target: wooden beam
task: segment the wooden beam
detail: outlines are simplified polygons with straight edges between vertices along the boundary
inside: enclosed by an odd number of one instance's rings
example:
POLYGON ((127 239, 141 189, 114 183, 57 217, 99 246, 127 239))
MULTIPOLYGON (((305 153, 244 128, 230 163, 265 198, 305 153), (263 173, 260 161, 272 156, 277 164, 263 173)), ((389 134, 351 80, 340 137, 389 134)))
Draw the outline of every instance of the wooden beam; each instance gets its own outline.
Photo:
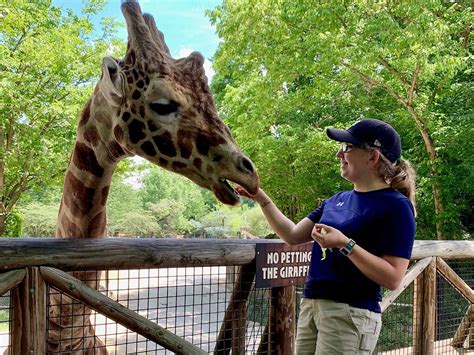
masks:
POLYGON ((296 337, 296 291, 295 286, 289 286, 285 287, 278 287, 272 288, 270 315, 270 329, 269 354, 277 354, 279 355, 294 354, 296 337))
POLYGON ((470 240, 456 241, 428 240, 415 240, 412 255, 412 260, 422 259, 428 257, 441 257, 444 259, 472 259, 474 255, 474 241, 470 240))
POLYGON ((474 292, 466 282, 452 270, 452 269, 445 261, 440 258, 437 258, 437 271, 463 295, 470 303, 474 303, 474 292))
POLYGON ((90 270, 158 268, 208 266, 244 265, 251 262, 255 257, 255 241, 243 240, 208 240, 152 238, 146 239, 116 239, 112 238, 100 239, 57 239, 35 238, 0 238, 0 270, 5 270, 34 266, 48 266, 58 268, 65 271, 90 270))
POLYGON ((247 320, 246 311, 247 302, 255 277, 256 270, 255 262, 242 266, 234 286, 232 295, 223 320, 221 326, 219 334, 216 341, 216 345, 213 354, 220 355, 229 354, 232 349, 232 354, 245 354, 245 343, 246 321, 247 320))
POLYGON ((119 303, 114 301, 66 273, 60 270, 47 267, 41 267, 40 270, 43 277, 46 281, 63 292, 79 300, 89 307, 129 329, 162 346, 178 354, 207 354, 191 343, 127 308, 119 303))
POLYGON ((474 326, 474 305, 472 304, 468 307, 467 311, 453 337, 451 342, 451 346, 455 348, 462 348, 465 341, 466 337, 468 337, 471 330, 474 326))
MULTIPOLYGON (((257 243, 284 243, 279 240, 214 240, 172 239, 157 238, 141 239, 132 238, 126 239, 105 238, 101 239, 8 238, 0 238, 0 270, 6 271, 14 269, 36 266, 50 266, 67 271, 90 270, 163 268, 176 267, 244 265, 250 263, 255 257, 255 248, 257 243)), ((431 256, 439 256, 445 259, 461 259, 474 257, 474 241, 415 241, 412 259, 416 260, 431 256)))
POLYGON ((423 259, 419 261, 410 268, 407 272, 402 282, 398 288, 394 290, 389 292, 383 299, 381 305, 382 314, 389 305, 393 303, 398 296, 421 274, 425 268, 429 265, 433 258, 429 257, 423 259))
POLYGON ((7 292, 19 285, 23 280, 26 274, 26 272, 23 268, 19 270, 14 270, 10 271, 0 274, 0 296, 4 295, 7 292))
POLYGON ((436 317, 436 258, 434 258, 427 267, 424 272, 423 300, 424 306, 423 304, 422 324, 423 334, 421 354, 434 354, 434 344, 436 332, 435 333, 436 317))
POLYGON ((46 354, 46 314, 47 310, 46 305, 46 286, 40 275, 38 268, 27 269, 25 277, 18 287, 12 290, 12 333, 12 355, 35 354, 42 355, 46 354))
POLYGON ((424 289, 423 291, 424 281, 424 273, 422 273, 414 280, 413 299, 413 313, 412 317, 413 321, 413 325, 412 329, 413 335, 413 354, 422 354, 421 350, 423 345, 423 318, 424 306, 423 297, 424 289))

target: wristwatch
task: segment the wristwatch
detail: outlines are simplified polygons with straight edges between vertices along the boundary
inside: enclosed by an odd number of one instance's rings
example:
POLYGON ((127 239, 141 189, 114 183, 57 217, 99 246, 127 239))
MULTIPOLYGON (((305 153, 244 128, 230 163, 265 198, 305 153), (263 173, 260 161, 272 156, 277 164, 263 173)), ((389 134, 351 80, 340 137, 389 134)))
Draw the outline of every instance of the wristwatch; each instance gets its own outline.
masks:
POLYGON ((350 239, 348 243, 343 247, 339 249, 342 254, 346 256, 348 256, 352 253, 353 249, 356 244, 356 242, 352 239, 350 239))

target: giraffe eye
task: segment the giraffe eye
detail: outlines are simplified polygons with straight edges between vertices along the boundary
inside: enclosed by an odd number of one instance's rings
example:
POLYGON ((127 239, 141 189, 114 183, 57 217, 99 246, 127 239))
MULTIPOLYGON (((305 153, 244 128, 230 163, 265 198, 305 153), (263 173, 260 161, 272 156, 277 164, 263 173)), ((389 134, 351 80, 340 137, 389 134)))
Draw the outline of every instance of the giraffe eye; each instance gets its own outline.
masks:
POLYGON ((165 103, 161 102, 156 102, 150 103, 150 108, 159 115, 165 116, 178 111, 179 105, 178 103, 173 100, 168 100, 170 101, 165 103))

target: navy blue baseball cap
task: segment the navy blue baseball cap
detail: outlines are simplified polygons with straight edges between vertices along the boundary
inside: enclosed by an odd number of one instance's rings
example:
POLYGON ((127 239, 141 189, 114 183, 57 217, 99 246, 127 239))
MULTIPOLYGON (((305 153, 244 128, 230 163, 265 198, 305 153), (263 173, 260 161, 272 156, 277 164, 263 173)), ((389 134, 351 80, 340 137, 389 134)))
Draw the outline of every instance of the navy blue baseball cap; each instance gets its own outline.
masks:
POLYGON ((366 145, 373 148, 378 148, 387 159, 393 163, 394 163, 401 157, 401 144, 400 137, 393 127, 387 123, 376 119, 365 119, 357 122, 346 130, 332 128, 328 128, 326 131, 328 137, 336 141, 352 144, 356 146, 364 146, 366 145))

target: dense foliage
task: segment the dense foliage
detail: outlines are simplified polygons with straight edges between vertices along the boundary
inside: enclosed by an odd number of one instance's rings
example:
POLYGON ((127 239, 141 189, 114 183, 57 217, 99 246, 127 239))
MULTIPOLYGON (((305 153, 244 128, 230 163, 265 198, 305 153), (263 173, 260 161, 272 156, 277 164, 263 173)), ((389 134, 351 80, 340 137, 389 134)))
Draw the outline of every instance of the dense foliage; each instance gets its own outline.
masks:
MULTIPOLYGON (((372 2, 363 0, 323 2, 284 0, 226 0, 209 14, 222 41, 214 59, 215 74, 212 87, 221 115, 229 125, 238 143, 257 165, 263 187, 291 219, 298 221, 329 195, 352 186, 339 177, 336 144, 327 138, 324 129, 329 126, 345 127, 366 116, 388 120, 401 134, 405 158, 413 162, 417 170, 418 238, 468 238, 473 232, 474 175, 472 138, 474 131, 473 55, 472 34, 473 10, 467 1, 372 2)), ((89 17, 101 9, 105 0, 89 0, 80 15, 53 7, 50 0, 0 0, 0 236, 53 236, 61 192, 61 182, 74 139, 77 116, 90 94, 98 74, 102 57, 114 49, 123 53, 123 44, 113 37, 114 23, 104 19, 102 30, 94 29, 89 17)), ((179 176, 145 165, 140 172, 140 182, 132 186, 124 181, 129 169, 122 163, 114 177, 108 201, 108 231, 110 235, 157 236, 181 235, 194 236, 235 236, 244 226, 252 234, 262 236, 270 233, 258 207, 246 200, 239 209, 220 206, 212 195, 179 176)))
POLYGON ((6 222, 12 228, 18 224, 13 213, 15 206, 25 192, 40 186, 47 186, 62 179, 75 135, 76 120, 80 111, 92 89, 92 82, 96 80, 99 73, 100 63, 105 53, 118 44, 113 38, 114 26, 110 20, 104 19, 102 31, 95 31, 89 17, 103 8, 104 1, 95 1, 86 2, 80 15, 51 6, 51 0, 0 0, 0 182, 0 235, 11 233, 5 230, 6 222))
POLYGON ((346 126, 364 117, 385 119, 401 133, 405 158, 413 162, 418 172, 418 235, 427 238, 463 238, 472 232, 472 205, 474 193, 472 156, 474 152, 471 137, 474 129, 472 64, 473 54, 472 34, 473 10, 467 1, 430 1, 400 2, 346 1, 321 2, 282 0, 278 1, 226 0, 210 14, 221 40, 214 64, 216 71, 213 87, 222 114, 229 123, 239 142, 249 153, 259 168, 264 187, 291 218, 300 218, 313 209, 317 202, 343 188, 345 184, 337 178, 335 154, 337 148, 325 138, 324 128, 330 126, 346 126))

